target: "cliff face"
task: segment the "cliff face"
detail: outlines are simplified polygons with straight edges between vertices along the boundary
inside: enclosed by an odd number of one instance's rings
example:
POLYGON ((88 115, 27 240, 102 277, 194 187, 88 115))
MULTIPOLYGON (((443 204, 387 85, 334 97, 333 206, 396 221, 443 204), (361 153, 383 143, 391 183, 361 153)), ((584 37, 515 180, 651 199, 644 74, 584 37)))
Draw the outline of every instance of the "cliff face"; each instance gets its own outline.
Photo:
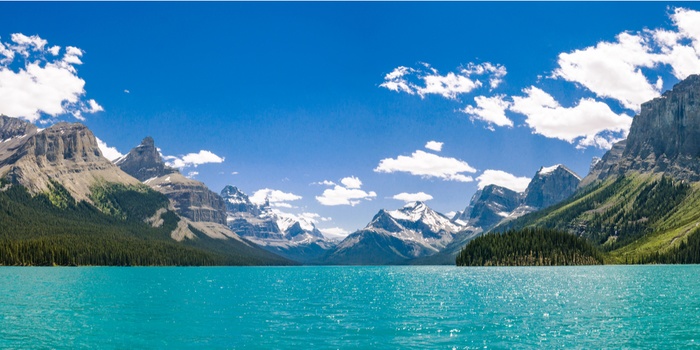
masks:
POLYGON ((524 205, 535 208, 544 208, 562 201, 571 196, 577 189, 581 179, 569 169, 562 165, 558 165, 554 167, 543 168, 534 176, 524 193, 524 205))
POLYGON ((141 144, 133 149, 124 157, 115 163, 124 171, 142 181, 147 185, 167 196, 179 214, 195 222, 212 222, 226 226, 226 204, 220 196, 208 189, 206 185, 201 182, 186 178, 176 169, 168 167, 161 157, 151 137, 145 137, 141 144))
POLYGON ((53 182, 62 184, 76 200, 89 200, 90 188, 98 182, 108 182, 129 185, 138 185, 138 181, 121 170, 102 156, 94 136, 91 131, 81 124, 58 123, 40 132, 34 126, 19 120, 7 120, 13 118, 1 117, 0 134, 10 138, 0 146, 0 175, 15 183, 21 184, 34 193, 46 192, 51 188, 53 182))
POLYGON ((612 176, 624 174, 629 172, 650 173, 664 173, 678 179, 693 181, 700 181, 700 124, 700 75, 692 75, 679 83, 660 97, 642 104, 640 114, 634 118, 627 140, 615 145, 594 168, 581 185, 585 185, 612 176))
POLYGON ((154 140, 150 136, 143 139, 140 145, 131 150, 127 155, 117 161, 116 164, 124 171, 141 181, 153 178, 159 177, 177 172, 177 170, 169 167, 166 165, 154 144, 154 140))

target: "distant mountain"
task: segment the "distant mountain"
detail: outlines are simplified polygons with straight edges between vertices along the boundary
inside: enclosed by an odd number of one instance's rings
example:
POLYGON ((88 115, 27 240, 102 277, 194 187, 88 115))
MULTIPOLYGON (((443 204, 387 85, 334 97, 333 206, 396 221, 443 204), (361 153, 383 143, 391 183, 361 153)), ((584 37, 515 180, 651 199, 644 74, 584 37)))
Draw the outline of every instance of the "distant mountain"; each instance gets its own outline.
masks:
POLYGON ((366 227, 349 235, 325 256, 320 262, 330 264, 347 264, 354 265, 377 264, 404 264, 413 259, 435 254, 446 247, 453 241, 455 236, 463 227, 454 223, 444 215, 434 211, 422 202, 415 202, 393 211, 380 210, 366 227))
POLYGON ((227 224, 226 205, 223 199, 215 193, 209 190, 207 186, 201 182, 185 177, 176 169, 171 168, 166 165, 154 144, 154 140, 150 137, 145 137, 139 146, 134 148, 125 156, 115 162, 121 169, 155 190, 164 194, 170 199, 177 213, 194 222, 213 222, 224 226, 227 224))
POLYGON ((454 218, 452 222, 461 222, 472 227, 477 227, 485 232, 499 224, 557 203, 571 196, 578 188, 581 178, 572 171, 563 165, 559 164, 549 167, 542 167, 533 177, 525 191, 521 193, 496 185, 488 185, 474 194, 468 206, 459 216, 454 218))
POLYGON ((416 259, 410 263, 415 264, 454 264, 456 256, 465 245, 472 240, 500 225, 504 225, 508 222, 527 214, 557 203, 571 196, 576 191, 581 178, 562 164, 540 168, 535 175, 524 192, 519 193, 504 187, 496 185, 489 185, 478 191, 473 195, 469 204, 464 211, 458 213, 452 218, 452 222, 463 227, 454 237, 453 241, 436 254, 416 259))
POLYGON ((268 203, 259 206, 252 203, 247 195, 236 187, 229 185, 220 192, 226 204, 228 227, 234 232, 265 249, 279 255, 298 262, 305 263, 315 260, 324 255, 330 249, 334 247, 336 242, 326 238, 322 234, 311 221, 272 209, 268 203))
POLYGON ((181 218, 172 211, 168 198, 146 186, 103 157, 92 132, 81 124, 58 123, 42 130, 22 120, 0 116, 0 217, 0 265, 215 265, 238 264, 290 264, 290 261, 260 249, 238 237, 224 226, 210 223, 197 223, 181 218))
POLYGON ((537 212, 532 213, 507 224, 499 229, 539 226, 560 229, 586 238, 608 253, 607 258, 610 262, 639 262, 692 261, 678 256, 678 252, 686 241, 694 241, 700 216, 700 189, 697 185, 700 180, 700 84, 700 76, 694 75, 682 81, 661 96, 643 104, 639 115, 634 117, 627 140, 618 142, 598 161, 593 164, 591 171, 581 182, 579 191, 572 197, 558 204, 537 212))

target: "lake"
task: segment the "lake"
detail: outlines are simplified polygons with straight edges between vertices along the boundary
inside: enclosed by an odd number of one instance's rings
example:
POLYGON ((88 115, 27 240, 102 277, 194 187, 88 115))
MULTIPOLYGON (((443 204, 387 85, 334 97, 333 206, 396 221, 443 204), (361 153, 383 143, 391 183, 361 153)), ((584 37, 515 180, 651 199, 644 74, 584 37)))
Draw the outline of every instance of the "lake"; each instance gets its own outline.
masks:
POLYGON ((584 348, 673 348, 697 346, 700 341, 700 266, 617 266, 474 268, 473 267, 217 267, 213 268, 155 267, 123 268, 110 267, 0 268, 0 348, 221 348, 310 349, 361 348, 408 349, 537 348, 547 347, 584 348))

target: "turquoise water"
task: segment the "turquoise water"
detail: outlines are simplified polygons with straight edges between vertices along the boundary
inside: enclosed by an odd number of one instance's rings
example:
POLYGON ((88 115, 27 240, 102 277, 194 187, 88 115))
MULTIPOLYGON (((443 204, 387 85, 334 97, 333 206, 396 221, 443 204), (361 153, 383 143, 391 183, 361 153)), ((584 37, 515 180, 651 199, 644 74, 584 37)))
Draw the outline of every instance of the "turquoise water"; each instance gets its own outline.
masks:
POLYGON ((303 267, 131 268, 88 267, 82 268, 0 268, 0 348, 219 348, 308 349, 361 348, 406 349, 534 348, 551 347, 580 348, 675 348, 695 346, 700 343, 700 266, 605 266, 601 267, 509 268, 401 267, 303 267))

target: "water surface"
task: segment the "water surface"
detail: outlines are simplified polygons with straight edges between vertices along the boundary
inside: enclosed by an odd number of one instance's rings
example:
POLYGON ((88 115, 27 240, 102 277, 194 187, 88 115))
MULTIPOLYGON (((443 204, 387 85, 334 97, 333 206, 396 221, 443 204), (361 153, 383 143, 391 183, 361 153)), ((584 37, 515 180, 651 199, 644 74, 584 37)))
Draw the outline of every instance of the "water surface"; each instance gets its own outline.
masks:
POLYGON ((588 267, 486 268, 426 267, 228 267, 206 268, 123 268, 101 267, 57 268, 0 268, 0 348, 252 348, 298 349, 313 348, 451 349, 564 347, 569 348, 674 348, 696 346, 700 340, 700 270, 700 266, 593 266, 588 267))

